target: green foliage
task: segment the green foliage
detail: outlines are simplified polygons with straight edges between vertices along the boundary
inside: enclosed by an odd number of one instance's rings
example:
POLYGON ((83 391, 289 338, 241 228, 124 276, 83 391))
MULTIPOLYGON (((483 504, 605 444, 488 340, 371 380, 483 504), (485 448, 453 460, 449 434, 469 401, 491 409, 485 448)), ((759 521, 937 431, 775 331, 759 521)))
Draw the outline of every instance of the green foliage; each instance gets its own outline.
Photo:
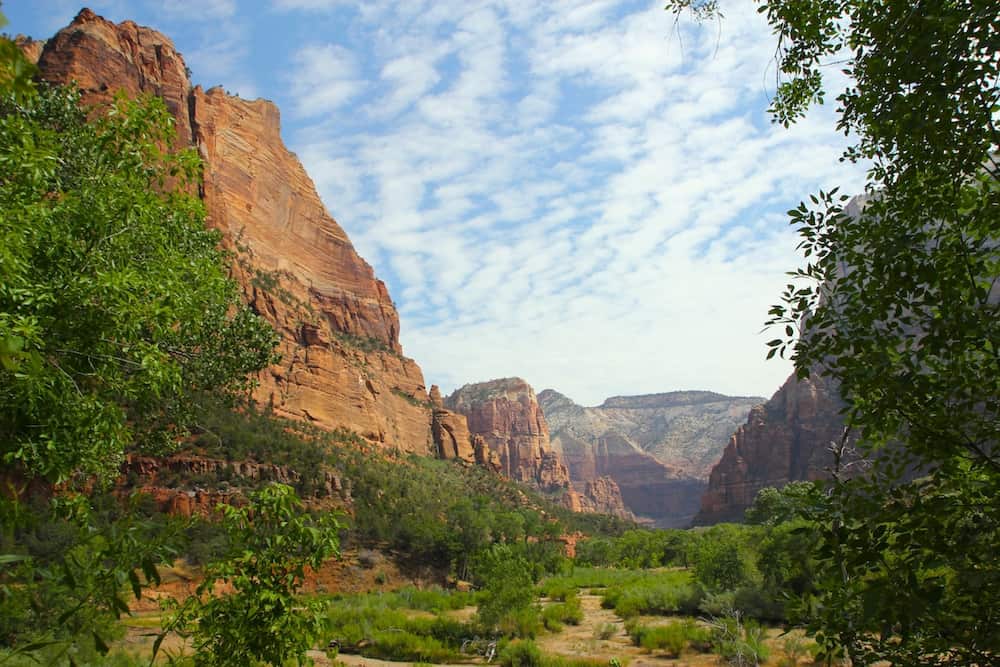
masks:
POLYGON ((690 572, 678 570, 671 571, 639 572, 631 580, 620 584, 609 586, 602 596, 602 607, 614 609, 620 617, 629 618, 643 614, 654 614, 695 613, 702 592, 693 584, 690 572))
MULTIPOLYGON (((335 338, 344 345, 365 352, 372 352, 376 351, 390 354, 399 357, 399 353, 394 350, 388 343, 378 338, 367 336, 361 336, 345 332, 334 332, 335 338)), ((420 405, 427 406, 426 402, 421 402, 420 405)))
POLYGON ((864 205, 848 213, 836 192, 823 192, 789 212, 807 261, 772 312, 771 324, 785 328, 784 336, 771 342, 771 355, 792 350, 799 376, 817 373, 835 380, 847 404, 846 416, 859 450, 852 453, 848 438, 836 450, 835 483, 828 501, 816 508, 818 571, 823 574, 804 606, 812 632, 829 653, 844 647, 857 665, 883 660, 900 664, 987 664, 1000 652, 1000 620, 993 609, 1000 596, 1000 568, 994 556, 1000 543, 1000 354, 1000 302, 995 283, 1000 271, 1000 173, 995 157, 1000 146, 1000 65, 997 26, 1000 21, 1000 4, 986 0, 935 1, 922 3, 767 0, 760 7, 779 37, 778 68, 787 78, 779 87, 771 109, 777 121, 787 124, 802 116, 821 93, 824 60, 839 59, 850 82, 838 95, 839 128, 856 139, 844 158, 870 164, 864 205), (872 467, 863 473, 849 469, 859 457, 872 467), (808 330, 798 337, 797 326, 808 313, 808 330))
POLYGON ((638 622, 635 618, 625 623, 626 630, 635 645, 650 651, 660 651, 674 658, 679 658, 688 647, 693 644, 700 649, 708 646, 710 638, 709 630, 700 626, 692 619, 676 621, 663 625, 648 625, 638 622))
POLYGON ((731 524, 720 524, 711 528, 703 534, 696 547, 694 570, 696 579, 707 589, 717 591, 732 590, 751 581, 754 574, 754 566, 747 541, 751 533, 731 524))
POLYGON ((444 663, 458 661, 462 655, 453 648, 432 637, 420 636, 404 630, 392 629, 376 632, 372 645, 364 650, 366 656, 376 657, 391 660, 420 661, 435 663, 444 663))
POLYGON ((771 650, 764 644, 765 630, 754 620, 746 620, 738 613, 729 615, 712 619, 712 641, 713 649, 723 663, 737 667, 755 667, 767 661, 771 650))
POLYGON ((758 492, 752 504, 745 512, 745 520, 747 524, 773 526, 788 522, 808 514, 809 509, 816 506, 821 502, 820 497, 821 491, 819 485, 815 482, 800 482, 790 482, 779 490, 773 487, 766 487, 758 492))
POLYGON ((267 365, 276 340, 274 332, 240 301, 235 284, 226 276, 218 233, 205 229, 202 202, 187 193, 201 169, 195 152, 164 153, 159 147, 172 144, 172 120, 161 100, 117 100, 104 116, 88 123, 72 89, 43 87, 18 101, 9 93, 0 98, 0 269, 0 402, 0 453, 5 464, 61 483, 76 474, 116 475, 126 447, 136 444, 151 450, 171 444, 189 423, 192 406, 200 394, 234 395, 250 386, 248 374, 267 365))
MULTIPOLYGON (((34 65, 27 60, 14 42, 5 36, 0 36, 0 93, 13 95, 16 100, 21 101, 28 99, 34 94, 35 90, 33 79, 37 69, 34 65)), ((0 13, 0 27, 5 26, 8 22, 4 14, 0 13)))
POLYGON ((500 651, 499 658, 499 663, 505 667, 542 667, 542 652, 532 640, 516 640, 510 642, 500 651))
POLYGON ((561 630, 563 624, 574 625, 579 625, 584 617, 579 599, 575 595, 568 595, 563 602, 553 603, 544 607, 541 614, 543 623, 546 629, 553 632, 561 630))
POLYGON ((603 567, 650 568, 671 565, 687 565, 692 538, 690 532, 679 530, 644 530, 634 529, 624 532, 621 536, 614 538, 597 537, 582 541, 577 546, 576 562, 582 565, 599 566, 603 567))
POLYGON ((69 495, 48 501, 23 502, 2 499, 0 537, 0 603, 0 647, 11 647, 11 651, 0 655, 5 661, 19 655, 38 664, 62 664, 70 658, 79 662, 96 660, 107 652, 110 640, 121 635, 117 620, 128 611, 128 598, 139 599, 145 586, 159 582, 158 565, 169 563, 174 554, 173 545, 177 539, 178 525, 150 522, 137 511, 137 501, 123 507, 102 497, 89 502, 84 496, 69 495))
POLYGON ((290 659, 301 661, 320 635, 323 625, 323 604, 319 601, 298 598, 296 594, 304 579, 306 568, 318 569, 326 559, 337 554, 339 524, 332 516, 310 517, 303 514, 301 505, 289 486, 275 484, 253 494, 248 507, 224 506, 222 523, 230 539, 231 550, 227 558, 208 564, 197 596, 190 597, 164 624, 165 634, 173 631, 192 638, 197 665, 249 665, 260 661, 280 666, 290 659), (232 586, 233 592, 222 597, 210 597, 218 582, 232 586))
POLYGON ((477 614, 478 621, 487 628, 497 627, 502 619, 528 608, 534 600, 534 591, 530 565, 524 558, 508 545, 494 545, 479 554, 475 567, 477 578, 483 582, 483 589, 477 614))
POLYGON ((413 406, 428 409, 430 409, 430 403, 425 399, 418 398, 398 388, 393 387, 391 392, 395 395, 403 399, 413 406))

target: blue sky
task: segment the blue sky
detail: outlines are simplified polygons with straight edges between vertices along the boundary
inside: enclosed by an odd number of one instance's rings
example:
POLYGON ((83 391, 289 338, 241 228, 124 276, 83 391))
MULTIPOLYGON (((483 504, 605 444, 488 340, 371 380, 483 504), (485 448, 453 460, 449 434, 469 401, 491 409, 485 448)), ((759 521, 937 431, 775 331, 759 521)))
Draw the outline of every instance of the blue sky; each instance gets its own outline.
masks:
MULTIPOLYGON (((553 387, 583 404, 598 404, 605 396, 687 389, 770 396, 791 370, 787 362, 765 360, 765 314, 800 261, 784 212, 818 188, 861 189, 861 169, 837 162, 845 140, 835 132, 832 104, 790 129, 771 125, 765 109, 775 85, 774 38, 751 2, 723 2, 724 21, 701 26, 663 12, 663 2, 467 0, 349 2, 345 0, 93 0, 90 8, 113 21, 129 19, 160 29, 174 40, 200 84, 275 101, 282 111, 282 137, 304 162, 328 208, 389 288, 401 314, 403 348, 445 392, 465 383, 519 374, 538 390, 553 387)), ((12 32, 45 38, 69 22, 82 5, 61 0, 14 0, 2 3, 12 32)))

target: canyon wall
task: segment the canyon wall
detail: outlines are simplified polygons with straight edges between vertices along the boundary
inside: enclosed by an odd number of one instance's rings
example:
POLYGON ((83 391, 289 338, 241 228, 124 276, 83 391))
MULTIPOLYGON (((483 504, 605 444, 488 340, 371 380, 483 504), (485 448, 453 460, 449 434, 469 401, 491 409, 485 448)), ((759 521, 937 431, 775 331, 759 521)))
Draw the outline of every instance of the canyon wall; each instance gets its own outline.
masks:
MULTIPOLYGON (((116 25, 84 9, 68 26, 38 49, 39 42, 22 41, 22 49, 38 62, 41 78, 56 83, 77 82, 86 104, 104 105, 121 89, 129 95, 148 94, 161 97, 175 120, 178 147, 194 147, 204 160, 204 180, 199 190, 206 206, 208 224, 222 232, 225 246, 237 256, 233 271, 247 302, 279 331, 281 361, 262 374, 255 398, 282 415, 311 422, 323 428, 346 427, 385 447, 434 456, 444 447, 432 437, 433 412, 419 365, 401 353, 398 314, 383 282, 356 252, 344 231, 325 209, 309 176, 281 139, 278 109, 269 101, 239 99, 217 88, 192 87, 183 59, 166 36, 128 21, 116 25)), ((472 448, 451 448, 452 455, 472 459, 472 448)))
POLYGON ((751 407, 764 399, 726 396, 709 392, 692 391, 610 398, 598 407, 582 407, 555 390, 547 389, 537 396, 552 431, 552 445, 567 465, 573 484, 579 488, 604 475, 615 481, 628 509, 643 519, 660 527, 683 527, 690 523, 698 511, 712 463, 718 460, 729 435, 746 416, 751 407))
POLYGON ((740 426, 731 437, 719 462, 712 470, 695 524, 702 525, 726 521, 742 521, 744 511, 752 502, 758 491, 766 487, 779 488, 792 481, 823 479, 828 476, 828 467, 832 464, 831 446, 840 441, 844 433, 844 421, 839 412, 844 405, 835 386, 830 380, 817 376, 799 380, 793 374, 770 400, 752 410, 745 424, 740 426))
POLYGON ((466 416, 470 433, 481 437, 498 460, 502 474, 513 480, 530 484, 546 492, 552 492, 569 489, 570 484, 568 471, 550 445, 548 426, 533 390, 525 381, 518 377, 466 385, 452 393, 444 402, 448 409, 466 416))
POLYGON ((550 440, 548 424, 532 387, 519 377, 465 385, 451 394, 444 403, 451 410, 465 416, 474 442, 483 443, 476 447, 477 460, 498 470, 507 477, 533 486, 544 492, 561 494, 563 503, 574 511, 603 513, 629 519, 634 518, 625 503, 617 481, 609 476, 595 475, 575 485, 571 483, 569 470, 550 440))

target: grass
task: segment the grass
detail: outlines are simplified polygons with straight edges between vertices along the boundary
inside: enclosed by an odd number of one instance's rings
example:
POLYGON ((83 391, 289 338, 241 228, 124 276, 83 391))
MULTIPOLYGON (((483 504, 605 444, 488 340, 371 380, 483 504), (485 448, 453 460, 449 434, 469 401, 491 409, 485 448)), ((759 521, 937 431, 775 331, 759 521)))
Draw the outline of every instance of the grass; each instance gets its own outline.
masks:
POLYGON ((463 639, 473 635, 475 630, 468 624, 453 618, 446 613, 475 603, 474 594, 436 588, 424 590, 409 587, 396 591, 330 597, 327 617, 330 635, 341 642, 342 647, 359 646, 362 655, 384 659, 440 663, 461 660, 460 646, 463 639))
MULTIPOLYGON (((499 664, 505 667, 607 667, 608 661, 599 659, 578 657, 570 657, 546 654, 530 639, 511 641, 502 647, 499 654, 499 664)), ((619 660, 616 664, 623 665, 627 664, 626 660, 619 660)))
POLYGON ((661 570, 653 571, 637 572, 632 579, 624 579, 619 583, 608 586, 602 595, 602 607, 613 610, 624 619, 642 615, 668 615, 682 613, 697 613, 699 603, 701 599, 701 591, 695 584, 690 573, 682 570, 661 570))
POLYGON ((562 630, 563 624, 574 625, 579 625, 584 616, 579 600, 574 593, 571 596, 567 595, 563 602, 559 602, 547 605, 542 610, 541 615, 543 624, 548 631, 553 632, 557 632, 562 630))
POLYGON ((712 632, 707 628, 701 627, 692 619, 686 619, 663 625, 648 625, 640 622, 636 619, 631 619, 625 623, 625 628, 635 646, 640 646, 650 652, 661 652, 678 659, 686 649, 692 648, 701 652, 706 652, 712 648, 712 632))

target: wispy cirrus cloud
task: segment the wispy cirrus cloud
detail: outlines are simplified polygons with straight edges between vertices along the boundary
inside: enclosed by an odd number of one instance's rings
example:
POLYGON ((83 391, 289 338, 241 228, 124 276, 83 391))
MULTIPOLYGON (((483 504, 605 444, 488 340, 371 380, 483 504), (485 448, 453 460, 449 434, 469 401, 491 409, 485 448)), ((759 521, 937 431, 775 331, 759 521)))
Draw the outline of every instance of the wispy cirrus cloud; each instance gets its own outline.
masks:
POLYGON ((858 186, 857 174, 842 172, 836 158, 842 148, 827 114, 785 131, 767 122, 765 74, 774 48, 769 30, 751 9, 727 6, 724 25, 676 25, 657 3, 609 2, 543 3, 434 3, 434 11, 417 2, 398 16, 387 2, 364 3, 350 29, 371 44, 356 56, 381 75, 358 104, 375 122, 354 126, 345 109, 300 129, 306 163, 327 199, 363 253, 389 281, 403 317, 403 345, 423 366, 430 380, 448 388, 469 381, 520 373, 539 388, 551 385, 586 403, 610 394, 701 387, 736 393, 770 393, 789 371, 787 364, 763 364, 761 323, 796 260, 793 237, 781 213, 814 188, 841 183, 858 186))
POLYGON ((356 55, 344 47, 334 44, 312 44, 301 48, 295 53, 291 71, 292 94, 296 102, 295 110, 299 115, 310 117, 331 113, 344 106, 363 90, 365 83, 359 75, 356 55))

